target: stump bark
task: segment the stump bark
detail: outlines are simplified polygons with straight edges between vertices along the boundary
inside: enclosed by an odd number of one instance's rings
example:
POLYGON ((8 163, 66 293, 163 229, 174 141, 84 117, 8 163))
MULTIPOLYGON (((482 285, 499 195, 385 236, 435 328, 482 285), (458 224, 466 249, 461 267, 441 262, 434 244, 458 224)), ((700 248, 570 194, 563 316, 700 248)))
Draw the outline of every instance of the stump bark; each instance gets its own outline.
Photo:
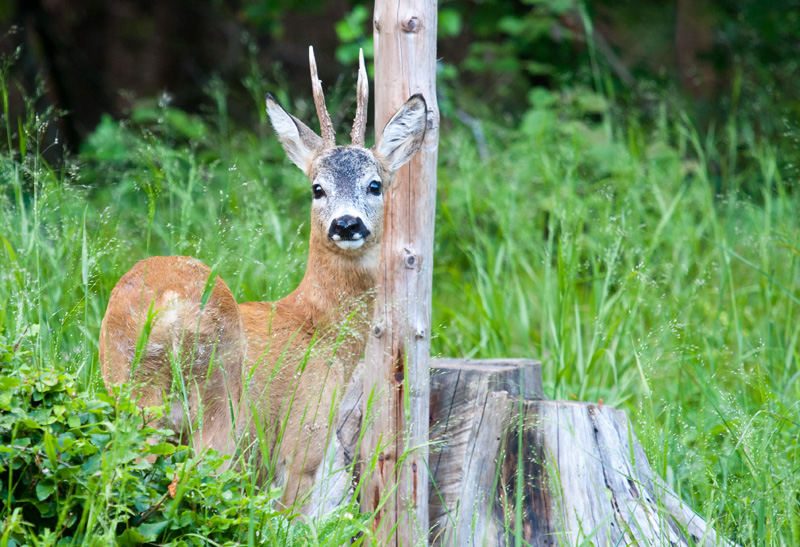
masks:
MULTIPOLYGON (((431 366, 429 516, 431 545, 454 546, 485 546, 528 545, 539 547, 565 545, 624 546, 732 546, 655 475, 624 411, 593 403, 544 400, 540 364, 531 360, 476 360, 434 359, 431 366)), ((328 453, 328 464, 316 507, 321 512, 347 498, 356 477, 349 474, 361 428, 360 382, 356 381, 346 394, 340 412, 337 436, 328 453)))

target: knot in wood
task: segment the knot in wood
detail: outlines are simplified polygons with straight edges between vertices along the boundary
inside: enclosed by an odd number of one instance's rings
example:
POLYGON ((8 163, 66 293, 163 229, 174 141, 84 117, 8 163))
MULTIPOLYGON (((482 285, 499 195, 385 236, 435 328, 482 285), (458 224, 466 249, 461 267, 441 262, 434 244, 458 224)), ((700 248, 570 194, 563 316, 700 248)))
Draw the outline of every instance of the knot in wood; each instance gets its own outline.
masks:
POLYGON ((402 261, 404 267, 410 269, 415 268, 418 262, 418 257, 416 253, 413 249, 408 248, 404 248, 404 251, 402 261))
POLYGON ((427 113, 426 122, 426 129, 432 131, 438 127, 438 117, 436 113, 430 108, 427 113))
POLYGON ((377 323, 379 324, 375 324, 372 330, 372 334, 377 338, 381 338, 385 331, 385 327, 383 323, 377 323))
POLYGON ((422 29, 422 25, 420 20, 417 16, 413 16, 406 20, 402 24, 402 31, 409 33, 413 33, 417 32, 422 29))
POLYGON ((373 23, 375 31, 380 32, 381 30, 380 20, 376 17, 375 19, 374 17, 373 23))

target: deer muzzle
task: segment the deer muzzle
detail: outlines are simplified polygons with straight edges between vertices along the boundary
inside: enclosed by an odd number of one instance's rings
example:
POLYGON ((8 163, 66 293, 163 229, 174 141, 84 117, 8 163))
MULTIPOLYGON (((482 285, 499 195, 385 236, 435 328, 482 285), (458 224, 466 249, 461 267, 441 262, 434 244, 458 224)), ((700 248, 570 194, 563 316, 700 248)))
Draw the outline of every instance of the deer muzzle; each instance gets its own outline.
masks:
MULTIPOLYGON (((345 215, 334 219, 331 223, 328 233, 329 238, 338 244, 348 242, 359 242, 359 247, 370 234, 370 232, 365 226, 361 218, 350 215, 345 215)), ((354 247, 351 243, 347 248, 352 248, 354 247)))

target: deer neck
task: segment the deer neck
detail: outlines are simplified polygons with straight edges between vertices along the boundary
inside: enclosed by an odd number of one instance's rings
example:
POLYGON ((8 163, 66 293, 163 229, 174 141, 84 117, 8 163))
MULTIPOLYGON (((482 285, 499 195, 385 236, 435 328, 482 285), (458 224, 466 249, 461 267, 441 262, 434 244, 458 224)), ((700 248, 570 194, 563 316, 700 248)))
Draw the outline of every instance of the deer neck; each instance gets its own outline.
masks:
POLYGON ((357 257, 348 256, 330 249, 312 235, 309 247, 308 265, 303 279, 297 288, 287 299, 296 312, 309 324, 316 328, 321 327, 334 326, 345 321, 355 308, 361 308, 368 314, 371 310, 380 259, 380 245, 374 245, 362 255, 357 257))

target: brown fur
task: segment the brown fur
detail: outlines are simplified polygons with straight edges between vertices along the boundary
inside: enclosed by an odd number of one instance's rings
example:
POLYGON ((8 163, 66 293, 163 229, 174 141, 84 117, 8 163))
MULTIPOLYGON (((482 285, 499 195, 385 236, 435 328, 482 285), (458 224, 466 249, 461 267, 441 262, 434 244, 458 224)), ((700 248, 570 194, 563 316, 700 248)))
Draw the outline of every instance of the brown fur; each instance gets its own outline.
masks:
POLYGON ((147 407, 171 404, 173 410, 158 425, 172 428, 185 443, 191 438, 190 422, 184 419, 179 387, 173 385, 173 359, 177 360, 185 382, 186 400, 192 421, 201 407, 206 410, 203 414, 202 435, 194 438, 197 448, 210 447, 225 453, 232 453, 234 447, 230 435, 233 423, 229 400, 240 401, 242 393, 241 372, 245 354, 245 328, 237 303, 227 286, 218 277, 205 309, 199 310, 210 268, 192 257, 171 257, 153 257, 139 262, 119 280, 112 292, 100 332, 99 357, 103 379, 109 391, 123 383, 129 383, 140 406, 147 407), (151 305, 155 315, 151 323, 151 330, 135 367, 136 347, 146 323, 151 305))
POLYGON ((350 150, 336 157, 351 157, 350 163, 329 161, 335 149, 317 149, 320 138, 273 103, 271 115, 281 116, 276 129, 293 162, 306 167, 312 182, 321 181, 332 194, 344 196, 313 207, 308 264, 304 278, 293 292, 277 302, 237 303, 225 283, 217 276, 205 307, 201 303, 212 270, 194 258, 177 256, 148 258, 137 263, 114 287, 100 331, 99 354, 103 378, 108 390, 127 382, 141 407, 169 405, 172 409, 159 423, 176 431, 183 442, 193 442, 197 449, 212 448, 224 454, 242 453, 262 469, 274 469, 282 476, 272 477, 285 485, 284 502, 291 505, 308 493, 329 441, 329 423, 347 381, 363 351, 378 271, 383 223, 382 197, 365 197, 370 182, 377 176, 388 189, 395 170, 417 152, 424 136, 426 104, 420 96, 412 97, 387 126, 389 144, 378 142, 374 152, 363 149, 356 158, 350 150), (341 205, 336 199, 350 199, 368 214, 371 232, 360 247, 340 246, 328 233, 331 211, 341 205), (147 341, 137 354, 137 340, 147 341), (275 466, 261 465, 270 456, 275 466), (267 447, 258 442, 263 430, 267 447), (294 125, 298 126, 301 141, 297 141, 294 125), (286 135, 295 139, 287 144, 286 135))
POLYGON ((299 494, 307 492, 327 445, 329 416, 364 347, 365 322, 370 315, 377 260, 363 266, 352 263, 360 260, 327 256, 312 247, 306 276, 294 292, 277 302, 253 302, 237 304, 225 283, 218 277, 208 302, 201 313, 201 298, 211 269, 189 256, 155 257, 140 261, 115 285, 100 333, 100 360, 103 378, 110 392, 115 385, 130 383, 141 407, 172 404, 172 412, 159 423, 178 432, 185 443, 190 438, 201 408, 202 434, 193 436, 197 448, 209 447, 226 454, 233 454, 237 448, 255 455, 256 463, 262 463, 256 423, 248 410, 253 402, 272 451, 277 445, 276 465, 287 472, 285 501, 291 505, 299 494), (171 362, 179 356, 188 395, 189 417, 184 416, 171 362), (132 367, 136 345, 146 321, 151 302, 156 316, 136 370, 132 367), (278 438, 285 420, 286 426, 282 440, 278 438))

